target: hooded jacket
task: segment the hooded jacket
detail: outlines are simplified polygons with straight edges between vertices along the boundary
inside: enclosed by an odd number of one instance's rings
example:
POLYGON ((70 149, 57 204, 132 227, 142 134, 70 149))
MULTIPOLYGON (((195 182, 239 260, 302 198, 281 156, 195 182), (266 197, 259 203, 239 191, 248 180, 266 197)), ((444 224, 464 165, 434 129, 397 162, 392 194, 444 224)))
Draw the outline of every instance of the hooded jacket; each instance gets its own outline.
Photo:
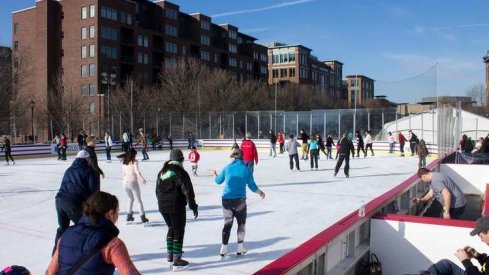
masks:
POLYGON ((172 214, 184 212, 188 202, 190 209, 196 210, 198 206, 195 201, 195 196, 191 180, 187 172, 176 162, 170 162, 168 170, 163 175, 159 175, 156 186, 156 195, 158 202, 159 211, 162 213, 172 214))
POLYGON ((60 188, 56 196, 56 197, 72 203, 81 205, 91 194, 97 191, 100 191, 100 183, 99 176, 95 170, 91 167, 85 159, 77 158, 73 163, 66 171, 63 177, 60 188))

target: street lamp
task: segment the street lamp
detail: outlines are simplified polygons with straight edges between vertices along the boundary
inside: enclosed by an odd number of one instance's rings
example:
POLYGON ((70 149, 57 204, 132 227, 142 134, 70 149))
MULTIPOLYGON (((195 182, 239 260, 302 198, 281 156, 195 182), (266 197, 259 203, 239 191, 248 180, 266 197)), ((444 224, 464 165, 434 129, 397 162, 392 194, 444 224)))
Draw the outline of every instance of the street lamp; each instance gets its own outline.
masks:
POLYGON ((276 116, 277 110, 277 96, 278 84, 278 80, 276 80, 275 83, 275 93, 274 108, 275 108, 274 115, 275 122, 274 123, 274 132, 277 133, 276 125, 277 115, 276 116))
POLYGON ((115 82, 116 76, 117 75, 113 73, 109 75, 108 73, 104 72, 101 73, 102 79, 102 84, 108 85, 107 86, 107 125, 106 129, 108 129, 110 125, 110 87, 116 84, 115 82))
POLYGON ((31 111, 31 130, 32 140, 34 144, 34 111, 35 103, 32 99, 30 103, 31 111))

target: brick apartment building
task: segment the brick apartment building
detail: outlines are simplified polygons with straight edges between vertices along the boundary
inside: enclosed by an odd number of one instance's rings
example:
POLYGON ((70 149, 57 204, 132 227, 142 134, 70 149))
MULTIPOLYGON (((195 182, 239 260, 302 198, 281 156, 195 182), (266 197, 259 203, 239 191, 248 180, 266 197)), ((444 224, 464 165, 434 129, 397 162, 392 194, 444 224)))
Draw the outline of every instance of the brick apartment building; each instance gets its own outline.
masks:
POLYGON ((292 83, 313 85, 328 93, 330 97, 338 99, 341 95, 343 87, 342 76, 342 69, 343 63, 335 60, 331 61, 319 61, 318 58, 311 54, 311 49, 301 45, 289 45, 281 43, 275 43, 268 46, 268 55, 270 61, 268 65, 269 72, 268 77, 268 84, 288 82, 292 83))
POLYGON ((12 74, 11 67, 12 63, 11 56, 12 53, 11 48, 5 47, 0 47, 0 83, 2 83, 0 87, 0 136, 5 135, 10 133, 9 124, 10 102, 12 99, 12 83, 11 78, 12 74))
POLYGON ((370 99, 374 99, 374 80, 370 78, 363 75, 350 75, 346 76, 346 80, 348 100, 348 107, 351 108, 357 107, 358 108, 364 106, 366 102, 370 99))
MULTIPOLYGON (((223 68, 235 73, 236 78, 242 80, 253 79, 268 80, 268 65, 267 47, 255 43, 255 38, 239 32, 237 27, 229 24, 217 25, 213 23, 211 18, 202 14, 187 14, 180 12, 178 5, 165 1, 134 0, 130 1, 104 0, 38 0, 33 7, 13 12, 13 31, 12 44, 15 58, 22 58, 26 63, 25 73, 29 78, 22 78, 19 87, 19 95, 26 95, 36 102, 36 111, 47 113, 54 108, 59 108, 59 83, 56 76, 62 75, 64 91, 70 90, 82 97, 84 104, 84 129, 93 134, 97 135, 103 130, 106 98, 107 84, 103 84, 102 73, 113 74, 115 78, 115 85, 119 85, 121 81, 130 76, 152 83, 158 75, 162 65, 173 66, 177 63, 179 57, 194 57, 199 59, 210 68, 223 68)), ((43 121, 36 120, 36 133, 41 141, 50 139, 52 114, 48 114, 43 121)), ((54 124, 54 131, 58 130, 54 124)))

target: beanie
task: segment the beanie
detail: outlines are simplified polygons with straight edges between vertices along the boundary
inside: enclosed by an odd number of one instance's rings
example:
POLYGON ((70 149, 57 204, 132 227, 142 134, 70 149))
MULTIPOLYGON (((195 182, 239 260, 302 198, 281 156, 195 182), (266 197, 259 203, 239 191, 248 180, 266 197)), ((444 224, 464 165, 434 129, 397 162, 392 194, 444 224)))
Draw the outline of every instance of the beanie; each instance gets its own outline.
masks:
POLYGON ((184 157, 182 151, 179 149, 172 149, 170 152, 169 160, 172 161, 183 161, 184 159, 184 157))

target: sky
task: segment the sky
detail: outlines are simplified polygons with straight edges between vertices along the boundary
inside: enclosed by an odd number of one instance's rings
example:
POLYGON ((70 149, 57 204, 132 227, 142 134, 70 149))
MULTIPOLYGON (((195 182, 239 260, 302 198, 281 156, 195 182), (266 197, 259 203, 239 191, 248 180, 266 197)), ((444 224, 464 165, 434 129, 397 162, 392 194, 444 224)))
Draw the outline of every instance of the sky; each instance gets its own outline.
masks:
MULTIPOLYGON (((338 60, 344 64, 343 75, 364 75, 376 80, 376 94, 388 95, 388 99, 405 102, 419 99, 423 96, 448 95, 466 95, 466 89, 485 82, 485 68, 482 58, 489 49, 489 20, 487 16, 489 1, 485 0, 455 1, 433 0, 429 1, 419 0, 406 1, 374 0, 367 1, 363 0, 336 1, 328 0, 237 0, 173 0, 172 2, 179 5, 182 12, 189 13, 202 13, 212 17, 212 22, 218 24, 229 23, 238 27, 240 31, 258 39, 258 43, 265 44, 276 42, 291 44, 301 44, 313 50, 313 54, 321 60, 338 60)), ((11 45, 11 11, 34 6, 35 0, 0 0, 0 45, 11 45)))

